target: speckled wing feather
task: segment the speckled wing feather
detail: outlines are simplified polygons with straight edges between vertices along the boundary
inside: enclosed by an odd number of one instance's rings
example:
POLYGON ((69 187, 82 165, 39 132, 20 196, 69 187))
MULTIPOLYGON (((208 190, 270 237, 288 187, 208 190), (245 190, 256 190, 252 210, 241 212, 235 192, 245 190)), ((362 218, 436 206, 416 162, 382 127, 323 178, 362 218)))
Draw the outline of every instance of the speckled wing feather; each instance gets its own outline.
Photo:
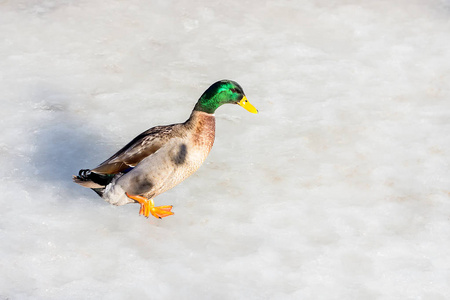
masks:
POLYGON ((154 127, 142 133, 121 149, 118 152, 91 171, 100 174, 115 174, 123 171, 130 167, 134 167, 145 158, 154 153, 164 145, 169 140, 173 137, 174 130, 173 130, 176 125, 169 125, 165 126, 160 126, 154 127))

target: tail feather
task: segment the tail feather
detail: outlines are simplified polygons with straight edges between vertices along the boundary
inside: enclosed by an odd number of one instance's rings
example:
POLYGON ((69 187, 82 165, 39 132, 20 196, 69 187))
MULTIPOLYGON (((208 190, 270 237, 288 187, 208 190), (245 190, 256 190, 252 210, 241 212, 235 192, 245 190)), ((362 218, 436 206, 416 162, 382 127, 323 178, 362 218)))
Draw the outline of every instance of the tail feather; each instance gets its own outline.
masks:
POLYGON ((93 189, 97 189, 95 190, 98 194, 100 192, 98 191, 103 189, 111 182, 115 175, 113 174, 98 174, 88 169, 83 169, 79 171, 79 175, 77 176, 73 176, 73 181, 78 184, 85 187, 93 189))
POLYGON ((90 180, 86 180, 81 178, 77 176, 74 176, 72 177, 74 182, 84 187, 93 189, 96 188, 104 188, 105 186, 98 184, 90 180))

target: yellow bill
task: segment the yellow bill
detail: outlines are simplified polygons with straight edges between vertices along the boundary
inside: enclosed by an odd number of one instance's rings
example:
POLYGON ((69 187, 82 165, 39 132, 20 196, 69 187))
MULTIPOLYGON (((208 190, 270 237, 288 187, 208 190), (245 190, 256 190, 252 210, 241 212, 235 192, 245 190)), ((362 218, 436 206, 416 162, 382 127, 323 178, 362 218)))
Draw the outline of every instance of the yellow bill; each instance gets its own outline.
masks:
POLYGON ((258 113, 258 110, 247 100, 246 96, 242 96, 244 97, 237 103, 248 111, 252 113, 258 113))

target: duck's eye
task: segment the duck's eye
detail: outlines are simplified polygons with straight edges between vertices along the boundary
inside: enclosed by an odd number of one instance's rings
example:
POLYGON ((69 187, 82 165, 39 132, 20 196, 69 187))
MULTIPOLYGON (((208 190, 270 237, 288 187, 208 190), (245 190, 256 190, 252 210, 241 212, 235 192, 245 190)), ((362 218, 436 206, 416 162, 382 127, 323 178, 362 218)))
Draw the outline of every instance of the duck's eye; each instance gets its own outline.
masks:
POLYGON ((239 92, 234 88, 230 90, 232 91, 230 92, 237 93, 239 92))

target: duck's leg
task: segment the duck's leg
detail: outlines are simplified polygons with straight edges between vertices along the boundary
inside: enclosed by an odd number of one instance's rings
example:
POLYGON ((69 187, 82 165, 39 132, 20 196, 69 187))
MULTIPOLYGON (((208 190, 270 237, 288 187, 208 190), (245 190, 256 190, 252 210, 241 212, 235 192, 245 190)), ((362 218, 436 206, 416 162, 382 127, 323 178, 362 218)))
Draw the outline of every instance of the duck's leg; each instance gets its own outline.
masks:
POLYGON ((172 207, 171 205, 165 206, 160 206, 156 207, 155 208, 153 199, 148 199, 142 196, 136 195, 131 195, 127 193, 126 192, 127 197, 134 200, 138 202, 141 206, 139 214, 148 217, 150 213, 155 217, 160 219, 174 214, 175 213, 171 212, 172 207))

